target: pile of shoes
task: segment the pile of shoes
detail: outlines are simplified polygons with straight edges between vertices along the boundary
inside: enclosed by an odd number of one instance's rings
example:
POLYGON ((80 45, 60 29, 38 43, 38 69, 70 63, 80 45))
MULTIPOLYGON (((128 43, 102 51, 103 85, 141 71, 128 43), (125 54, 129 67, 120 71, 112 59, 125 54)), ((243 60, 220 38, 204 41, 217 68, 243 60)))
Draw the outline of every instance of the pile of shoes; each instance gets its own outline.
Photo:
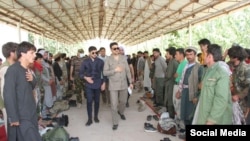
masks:
POLYGON ((157 121, 159 121, 159 119, 157 115, 148 115, 147 117, 147 121, 151 121, 152 118, 157 121))
POLYGON ((47 122, 47 124, 45 125, 52 127, 64 126, 67 127, 69 123, 69 120, 68 115, 61 114, 63 115, 55 117, 50 117, 50 115, 47 115, 47 117, 42 119, 43 122, 47 122))
MULTIPOLYGON (((150 123, 145 122, 144 124, 144 128, 145 132, 157 132, 157 128, 156 128, 150 123)), ((152 119, 152 118, 156 121, 157 121, 158 123, 159 119, 157 115, 148 115, 146 119, 148 120, 146 121, 151 121, 152 119)))

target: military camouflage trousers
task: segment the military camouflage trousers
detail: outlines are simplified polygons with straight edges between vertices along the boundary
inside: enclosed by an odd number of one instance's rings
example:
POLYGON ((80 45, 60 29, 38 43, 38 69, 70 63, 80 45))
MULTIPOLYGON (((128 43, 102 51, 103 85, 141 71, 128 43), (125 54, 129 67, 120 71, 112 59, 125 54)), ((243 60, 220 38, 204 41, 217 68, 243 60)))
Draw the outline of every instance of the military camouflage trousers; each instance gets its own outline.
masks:
POLYGON ((74 92, 77 96, 77 103, 82 103, 82 92, 83 92, 85 96, 85 91, 84 80, 79 78, 75 78, 74 83, 74 92))

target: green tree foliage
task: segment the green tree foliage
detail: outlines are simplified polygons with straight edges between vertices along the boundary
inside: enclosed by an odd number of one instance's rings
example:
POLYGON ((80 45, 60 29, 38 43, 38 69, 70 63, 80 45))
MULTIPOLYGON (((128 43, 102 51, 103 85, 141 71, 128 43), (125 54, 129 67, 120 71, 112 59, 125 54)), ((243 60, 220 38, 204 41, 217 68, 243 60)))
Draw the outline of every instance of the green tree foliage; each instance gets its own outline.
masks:
MULTIPOLYGON (((191 27, 192 33, 192 41, 191 45, 198 47, 198 41, 203 38, 207 38, 208 39, 213 43, 219 44, 219 45, 223 47, 224 50, 230 47, 234 43, 236 43, 244 47, 249 48, 250 46, 250 8, 246 8, 246 9, 225 15, 194 25, 191 27)), ((147 49, 148 51, 152 51, 153 48, 156 47, 160 48, 162 52, 163 51, 169 46, 173 46, 177 48, 182 47, 186 48, 185 47, 189 46, 189 31, 188 27, 183 29, 169 33, 161 37, 161 42, 157 39, 149 41, 148 42, 147 44, 154 44, 154 46, 148 46, 147 49), (153 42, 155 43, 150 43, 153 42)), ((140 51, 142 45, 146 46, 142 43, 136 46, 140 51)), ((133 53, 135 52, 131 52, 129 53, 133 53)))

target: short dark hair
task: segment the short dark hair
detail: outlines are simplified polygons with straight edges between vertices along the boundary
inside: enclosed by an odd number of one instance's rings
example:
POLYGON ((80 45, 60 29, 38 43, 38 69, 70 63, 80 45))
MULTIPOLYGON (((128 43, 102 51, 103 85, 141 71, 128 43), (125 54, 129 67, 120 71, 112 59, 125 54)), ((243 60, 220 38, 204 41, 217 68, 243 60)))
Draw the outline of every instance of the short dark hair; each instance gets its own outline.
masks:
POLYGON ((247 57, 249 60, 250 58, 250 49, 246 48, 245 49, 245 50, 248 56, 247 57))
POLYGON ((199 41, 198 42, 199 45, 208 45, 209 46, 210 45, 210 41, 208 39, 204 38, 199 41))
POLYGON ((41 53, 36 53, 36 55, 35 60, 43 58, 43 55, 39 54, 41 53))
POLYGON ((88 50, 90 52, 94 50, 96 50, 98 49, 94 46, 90 46, 88 50))
POLYGON ((9 42, 5 43, 2 47, 2 52, 4 57, 6 58, 10 57, 10 53, 13 52, 15 52, 18 46, 18 44, 13 42, 9 42))
POLYGON ((104 47, 100 47, 99 51, 104 50, 106 50, 104 47))
POLYGON ((180 52, 178 53, 181 54, 185 57, 185 55, 184 48, 178 48, 177 47, 176 52, 180 52))
POLYGON ((170 52, 168 53, 174 58, 175 57, 176 49, 175 47, 170 47, 166 49, 166 52, 170 52))
POLYGON ((66 53, 61 53, 61 57, 60 55, 61 58, 66 58, 66 53))
POLYGON ((18 60, 21 56, 21 53, 26 53, 31 50, 36 51, 36 47, 32 44, 26 41, 22 41, 24 42, 21 42, 18 46, 16 50, 17 58, 18 60))
POLYGON ((142 52, 148 54, 148 51, 147 51, 142 52))
POLYGON ((238 45, 239 46, 235 46, 231 47, 228 51, 228 54, 230 58, 236 58, 241 61, 242 61, 248 56, 247 53, 244 48, 238 45))
POLYGON ((112 48, 112 46, 117 45, 118 47, 118 43, 116 42, 111 42, 110 44, 110 48, 112 48))
POLYGON ((203 54, 201 53, 199 53, 198 52, 197 57, 199 57, 203 54))
POLYGON ((209 46, 207 50, 207 54, 211 54, 213 56, 214 60, 214 62, 221 61, 222 59, 222 50, 221 46, 220 46, 216 44, 213 44, 209 45, 209 46))
POLYGON ((154 52, 159 52, 160 54, 160 52, 159 48, 155 48, 154 47, 153 52, 156 51, 154 52))
POLYGON ((184 51, 187 52, 194 52, 195 56, 197 53, 197 52, 191 49, 188 49, 184 51))
POLYGON ((138 51, 137 54, 142 54, 142 51, 138 51))

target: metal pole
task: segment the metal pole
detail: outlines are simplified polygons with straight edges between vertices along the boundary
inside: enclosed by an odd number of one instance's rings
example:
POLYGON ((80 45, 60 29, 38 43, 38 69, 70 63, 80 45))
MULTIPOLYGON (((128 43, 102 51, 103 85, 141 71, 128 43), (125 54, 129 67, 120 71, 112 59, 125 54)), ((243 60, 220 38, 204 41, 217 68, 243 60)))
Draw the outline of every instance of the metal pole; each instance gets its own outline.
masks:
POLYGON ((59 51, 59 44, 57 40, 56 41, 57 45, 57 49, 56 53, 60 52, 59 51))
POLYGON ((42 48, 44 48, 44 34, 42 34, 42 48))
POLYGON ((21 40, 21 33, 20 26, 20 22, 18 22, 17 25, 18 37, 18 41, 20 44, 21 40))
POLYGON ((188 28, 189 32, 189 46, 193 45, 192 44, 192 26, 189 22, 189 30, 188 28))

